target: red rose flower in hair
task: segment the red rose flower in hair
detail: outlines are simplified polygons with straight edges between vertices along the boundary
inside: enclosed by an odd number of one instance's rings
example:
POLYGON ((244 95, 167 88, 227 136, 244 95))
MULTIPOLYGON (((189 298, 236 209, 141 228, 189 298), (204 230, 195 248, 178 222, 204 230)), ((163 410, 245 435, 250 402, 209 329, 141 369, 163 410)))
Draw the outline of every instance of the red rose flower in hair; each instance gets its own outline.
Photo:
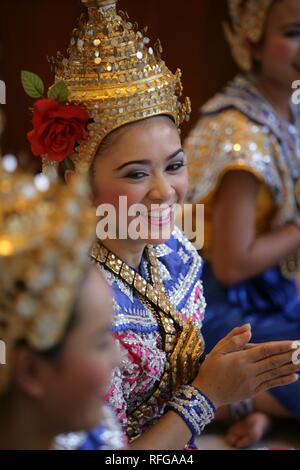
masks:
POLYGON ((59 162, 63 160, 68 156, 73 155, 75 144, 87 139, 89 134, 86 129, 89 117, 87 111, 83 108, 73 105, 62 105, 56 101, 51 99, 41 99, 34 104, 33 125, 33 130, 27 134, 28 139, 31 145, 32 153, 36 156, 46 155, 51 160, 59 162))
POLYGON ((28 133, 27 136, 31 146, 32 153, 36 156, 46 156, 50 160, 57 162, 63 161, 74 153, 75 146, 88 138, 89 134, 87 128, 89 117, 88 113, 85 108, 77 105, 67 104, 68 96, 68 89, 64 81, 60 81, 54 84, 48 91, 48 98, 43 98, 44 90, 44 85, 41 79, 35 74, 26 71, 22 71, 21 76, 23 86, 26 92, 30 97, 39 98, 34 104, 33 117, 32 121, 33 125, 33 130, 28 133))

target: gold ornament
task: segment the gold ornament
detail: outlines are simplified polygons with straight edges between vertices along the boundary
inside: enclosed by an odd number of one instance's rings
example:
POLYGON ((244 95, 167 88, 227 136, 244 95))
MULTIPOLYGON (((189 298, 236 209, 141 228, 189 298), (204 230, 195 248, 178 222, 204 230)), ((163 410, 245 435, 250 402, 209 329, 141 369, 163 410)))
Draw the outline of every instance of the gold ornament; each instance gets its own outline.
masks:
MULTIPOLYGON (((280 264, 281 271, 283 276, 287 279, 294 279, 295 275, 295 273, 300 271, 300 251, 289 256, 283 261, 280 264)), ((298 209, 300 206, 300 178, 296 181, 295 186, 295 197, 298 209)), ((298 225, 299 227, 299 223, 298 221, 298 225)))
POLYGON ((12 353, 18 340, 25 340, 30 347, 37 350, 46 350, 56 345, 63 335, 67 323, 82 274, 82 269, 87 263, 87 254, 92 242, 92 236, 95 224, 94 211, 87 206, 88 184, 80 178, 68 187, 58 183, 52 183, 43 175, 33 176, 4 168, 9 166, 0 160, 0 338, 6 346, 6 365, 1 366, 0 385, 0 395, 9 382, 12 353))
POLYGON ((62 59, 61 54, 54 61, 56 68, 56 81, 63 80, 69 89, 69 102, 84 105, 88 111, 92 121, 89 125, 90 139, 79 146, 75 155, 71 156, 77 171, 85 171, 92 161, 102 140, 112 131, 126 124, 157 115, 169 115, 178 127, 189 115, 191 110, 189 98, 181 104, 180 98, 182 94, 181 73, 179 69, 174 75, 161 58, 162 49, 158 41, 155 46, 150 47, 150 40, 146 35, 146 28, 142 33, 130 20, 127 14, 116 9, 117 0, 81 0, 88 8, 88 21, 80 20, 79 27, 73 31, 67 58, 62 59))
POLYGON ((300 178, 296 181, 295 188, 295 195, 298 206, 300 207, 300 178))
POLYGON ((300 253, 298 252, 297 254, 291 255, 286 259, 280 263, 280 267, 282 275, 287 279, 292 280, 290 279, 295 279, 295 273, 298 273, 300 270, 300 253))
POLYGON ((135 409, 128 417, 126 432, 129 437, 133 438, 138 427, 140 417, 148 413, 148 409, 152 407, 158 397, 164 394, 170 384, 174 392, 179 386, 190 384, 196 376, 204 353, 204 341, 200 330, 191 318, 184 322, 180 313, 170 300, 166 292, 160 276, 159 266, 155 252, 152 246, 147 247, 150 268, 151 282, 147 282, 138 272, 134 270, 114 254, 108 250, 99 242, 95 242, 91 251, 91 257, 122 280, 137 293, 140 299, 147 307, 155 317, 160 329, 166 353, 166 363, 164 372, 153 394, 149 395, 148 399, 135 409))
POLYGON ((267 14, 273 0, 228 0, 228 6, 232 24, 232 28, 227 22, 224 26, 225 35, 231 48, 232 55, 236 62, 243 71, 250 71, 252 67, 252 61, 251 54, 247 45, 247 40, 248 40, 255 44, 259 42, 262 37, 267 14))

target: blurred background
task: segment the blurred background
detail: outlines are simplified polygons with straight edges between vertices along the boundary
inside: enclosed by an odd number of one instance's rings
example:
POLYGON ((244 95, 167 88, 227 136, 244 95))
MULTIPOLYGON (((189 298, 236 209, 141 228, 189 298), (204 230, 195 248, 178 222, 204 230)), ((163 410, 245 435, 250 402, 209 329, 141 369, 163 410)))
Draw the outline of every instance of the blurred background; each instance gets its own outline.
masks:
MULTIPOLYGON (((0 105, 0 113, 5 114, 6 126, 1 139, 2 154, 11 153, 17 155, 23 167, 32 165, 29 146, 26 139, 26 134, 31 128, 31 114, 29 109, 33 101, 26 95, 21 86, 20 73, 22 69, 34 72, 41 76, 48 87, 53 83, 54 76, 46 57, 56 55, 57 51, 66 52, 72 31, 81 13, 86 10, 79 0, 1 0, 0 13, 0 79, 6 82, 6 105, 0 105)), ((222 23, 227 17, 226 0, 119 0, 119 8, 128 12, 132 20, 137 21, 140 27, 149 26, 149 36, 153 42, 160 37, 164 50, 163 57, 174 72, 178 66, 183 71, 184 94, 191 97, 193 109, 192 120, 183 128, 183 137, 196 120, 200 106, 229 80, 233 77, 237 70, 230 56, 229 49, 222 33, 222 23)))

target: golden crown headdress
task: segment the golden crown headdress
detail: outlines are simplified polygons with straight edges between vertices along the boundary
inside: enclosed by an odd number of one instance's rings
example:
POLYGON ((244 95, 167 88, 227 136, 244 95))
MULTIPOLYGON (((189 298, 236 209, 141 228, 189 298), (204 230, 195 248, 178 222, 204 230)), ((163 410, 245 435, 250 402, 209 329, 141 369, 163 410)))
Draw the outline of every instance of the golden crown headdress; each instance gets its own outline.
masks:
MULTIPOLYGON (((81 141, 72 157, 77 170, 84 170, 90 165, 100 143, 112 131, 126 124, 157 115, 169 115, 178 126, 190 116, 190 101, 187 97, 182 103, 180 99, 182 94, 181 73, 179 69, 173 74, 161 58, 162 49, 159 40, 152 49, 145 29, 143 33, 138 30, 137 24, 133 24, 126 13, 116 11, 117 0, 82 0, 88 9, 88 20, 81 19, 78 27, 73 31, 67 58, 63 58, 59 52, 58 57, 51 60, 55 64, 56 74, 55 86, 60 83, 66 83, 69 103, 82 106, 87 110, 91 120, 88 125, 89 138, 81 141)), ((44 163, 48 161, 47 154, 44 158, 44 163)))
POLYGON ((247 39, 254 43, 258 43, 262 37, 264 27, 267 14, 273 0, 228 0, 228 6, 232 24, 231 28, 227 22, 224 26, 225 35, 230 45, 232 54, 233 57, 242 70, 246 71, 250 71, 252 67, 252 61, 251 54, 247 46, 246 41, 247 39))
POLYGON ((6 348, 6 365, 0 365, 0 394, 3 391, 9 380, 12 353, 18 340, 24 340, 35 350, 46 350, 56 345, 63 335, 72 307, 81 277, 83 268, 87 265, 88 252, 91 245, 95 221, 94 211, 87 204, 88 184, 80 178, 68 187, 57 182, 51 184, 44 175, 33 176, 20 173, 6 158, 0 166, 0 339, 6 348))

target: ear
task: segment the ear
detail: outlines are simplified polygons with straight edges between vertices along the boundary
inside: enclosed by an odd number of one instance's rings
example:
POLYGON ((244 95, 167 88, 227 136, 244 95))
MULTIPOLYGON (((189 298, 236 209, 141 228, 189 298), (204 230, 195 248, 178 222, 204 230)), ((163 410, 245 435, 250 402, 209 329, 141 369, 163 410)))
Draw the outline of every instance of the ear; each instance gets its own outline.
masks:
POLYGON ((92 177, 90 183, 89 202, 93 207, 97 207, 99 204, 99 200, 97 188, 94 178, 95 177, 92 177))
POLYGON ((49 365, 33 351, 25 346, 16 349, 13 360, 13 381, 18 389, 28 396, 35 398, 40 398, 47 392, 46 381, 45 382, 46 375, 49 370, 49 365))
POLYGON ((262 44, 261 42, 256 44, 252 42, 248 39, 245 39, 245 44, 250 53, 252 58, 258 62, 261 62, 262 58, 263 49, 262 44))
POLYGON ((76 174, 75 171, 68 169, 67 169, 64 174, 64 177, 67 184, 71 184, 73 179, 74 178, 76 174))
POLYGON ((96 207, 100 204, 99 203, 96 191, 94 188, 92 188, 89 196, 89 200, 90 204, 94 207, 96 207))

